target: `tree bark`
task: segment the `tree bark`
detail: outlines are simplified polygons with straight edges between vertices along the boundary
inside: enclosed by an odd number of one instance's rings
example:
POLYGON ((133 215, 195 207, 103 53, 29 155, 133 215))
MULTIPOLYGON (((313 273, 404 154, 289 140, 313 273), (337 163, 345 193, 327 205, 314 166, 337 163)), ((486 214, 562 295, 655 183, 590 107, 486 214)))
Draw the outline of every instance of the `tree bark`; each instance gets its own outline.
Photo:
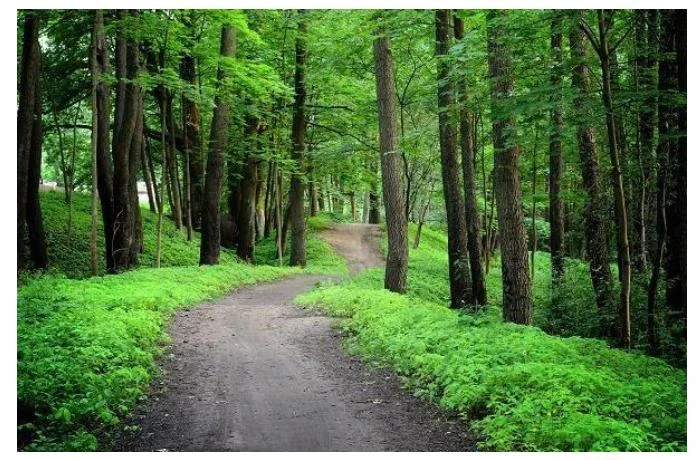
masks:
MULTIPOLYGON (((407 217, 404 210, 404 200, 402 178, 401 159, 398 147, 396 119, 395 86, 390 38, 383 29, 379 29, 379 35, 374 41, 376 88, 378 111, 381 168, 382 174, 382 185, 386 219, 388 242, 384 287, 394 292, 404 293, 406 289, 408 261, 407 217)), ((351 195, 353 221, 355 220, 354 191, 351 195)))
POLYGON ((132 204, 131 223, 133 234, 132 244, 130 250, 130 263, 134 266, 138 264, 138 257, 139 253, 143 252, 143 232, 137 183, 143 139, 143 90, 138 88, 137 118, 129 156, 129 192, 131 196, 132 204))
POLYGON ((515 136, 516 132, 515 117, 512 111, 513 83, 511 51, 504 42, 504 32, 501 25, 497 22, 506 12, 490 10, 487 16, 487 30, 489 73, 491 89, 492 125, 494 144, 495 190, 501 250, 503 289, 503 316, 505 320, 523 324, 532 324, 531 284, 528 271, 527 248, 524 224, 518 166, 519 150, 515 136))
POLYGON ((631 281, 631 269, 628 234, 627 207, 624 191, 624 182, 621 169, 618 139, 618 129, 616 124, 611 83, 611 64, 608 37, 609 28, 603 10, 597 10, 599 34, 597 48, 601 63, 603 86, 602 96, 606 114, 606 122, 612 170, 611 169, 617 233, 618 261, 621 286, 619 313, 620 322, 619 339, 620 346, 629 350, 631 345, 631 327, 629 298, 631 281))
POLYGON ((133 80, 137 77, 139 66, 139 52, 138 43, 130 38, 127 42, 126 65, 126 77, 130 82, 126 84, 123 100, 123 107, 122 120, 118 132, 117 140, 115 144, 116 148, 113 152, 114 166, 113 201, 114 229, 113 248, 114 266, 113 271, 120 271, 129 268, 134 265, 130 250, 134 239, 133 216, 133 201, 130 191, 130 156, 132 139, 135 131, 139 110, 139 102, 140 88, 133 80))
POLYGON ((256 188, 258 177, 258 165, 260 160, 254 152, 257 140, 257 134, 258 120, 251 118, 247 121, 244 141, 248 151, 246 152, 241 176, 237 186, 240 199, 237 209, 237 214, 230 216, 237 221, 237 254, 243 262, 255 263, 255 228, 256 206, 256 188))
MULTIPOLYGON (((460 130, 460 143, 462 158, 462 164, 467 230, 467 241, 474 303, 478 305, 486 305, 487 297, 482 262, 482 251, 480 243, 480 227, 476 193, 476 165, 471 118, 468 107, 467 80, 463 75, 459 80, 460 130)), ((464 24, 461 18, 454 16, 454 31, 456 40, 464 40, 464 24)))
POLYGON ((91 171, 92 175, 91 202, 91 237, 90 241, 91 255, 91 274, 97 277, 99 269, 97 239, 97 221, 98 217, 97 213, 98 201, 98 173, 97 162, 98 140, 99 129, 98 124, 99 117, 98 112, 98 97, 97 90, 100 76, 98 58, 100 44, 100 40, 104 40, 104 27, 102 10, 95 10, 93 28, 91 38, 91 47, 90 62, 92 86, 91 91, 92 128, 91 133, 91 171))
MULTIPOLYGON (((184 113, 184 122, 183 135, 189 159, 189 169, 190 209, 193 229, 199 230, 201 226, 201 210, 204 180, 204 161, 200 137, 201 118, 198 104, 183 93, 182 102, 182 109, 184 113)), ((193 86, 197 86, 197 76, 195 66, 195 59, 190 55, 184 55, 180 65, 180 75, 183 80, 193 86)))
POLYGON ((18 164, 17 175, 17 269, 23 267, 26 262, 25 251, 28 174, 33 130, 34 126, 33 119, 35 112, 35 107, 40 101, 37 92, 38 86, 36 82, 39 78, 41 53, 38 40, 39 30, 39 19, 36 12, 28 12, 24 24, 21 68, 18 91, 19 95, 19 101, 17 115, 17 160, 18 164))
POLYGON ((550 75, 550 82, 552 89, 552 108, 550 112, 549 169, 549 207, 550 241, 552 286, 555 294, 561 283, 564 273, 564 205, 561 195, 561 179, 563 171, 562 141, 563 129, 563 69, 562 34, 563 18, 561 12, 553 11, 551 26, 551 49, 553 65, 550 75))
POLYGON ((462 308, 474 303, 470 281, 467 240, 467 233, 464 202, 460 188, 459 169, 457 153, 457 139, 454 88, 451 78, 452 69, 447 60, 451 39, 450 10, 436 10, 436 54, 438 61, 438 94, 439 132, 444 199, 446 208, 448 239, 448 258, 449 268, 451 308, 462 308))
POLYGON ((291 237, 290 266, 297 266, 306 267, 306 234, 304 214, 304 193, 305 185, 304 160, 306 125, 305 109, 306 91, 306 36, 307 30, 306 13, 303 9, 298 11, 298 32, 296 40, 296 58, 294 84, 295 92, 292 126, 292 142, 293 146, 292 157, 296 169, 292 172, 289 196, 289 215, 291 227, 291 237))
MULTIPOLYGON (((217 74, 218 92, 215 98, 215 106, 211 129, 202 208, 202 229, 200 253, 200 264, 214 265, 219 263, 221 239, 220 218, 220 204, 221 190, 225 161, 224 154, 227 143, 229 119, 229 102, 223 93, 222 82, 226 77, 225 66, 219 65, 217 74)), ((236 30, 229 26, 223 26, 221 34, 220 56, 225 57, 233 57, 236 50, 236 30)))
POLYGON ((612 278, 610 270, 609 235, 609 228, 607 224, 607 209, 601 184, 599 163, 596 150, 595 137, 591 122, 594 117, 591 101, 590 71, 586 64, 586 54, 585 34, 579 26, 582 15, 580 10, 572 13, 572 21, 569 39, 573 64, 572 83, 575 90, 573 106, 577 108, 576 118, 578 146, 583 184, 587 194, 585 214, 585 229, 587 250, 591 276, 599 312, 600 333, 603 338, 613 338, 615 329, 615 314, 613 305, 612 278))

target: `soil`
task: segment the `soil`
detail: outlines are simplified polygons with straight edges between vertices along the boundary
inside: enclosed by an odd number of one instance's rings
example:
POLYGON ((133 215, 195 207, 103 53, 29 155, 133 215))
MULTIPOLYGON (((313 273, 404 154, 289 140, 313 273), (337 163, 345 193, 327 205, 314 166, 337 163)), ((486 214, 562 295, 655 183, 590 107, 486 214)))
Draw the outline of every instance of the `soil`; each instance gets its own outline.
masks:
MULTIPOLYGON (((223 298, 176 314, 169 329, 173 347, 161 359, 162 377, 154 381, 149 399, 125 422, 139 426, 137 431, 118 440, 116 449, 124 451, 453 451, 474 450, 474 439, 461 421, 440 411, 435 405, 421 401, 401 388, 399 379, 391 372, 370 367, 341 351, 341 331, 332 327, 334 320, 293 305, 293 298, 329 277, 304 275, 239 290, 223 298)), ((352 272, 383 263, 378 248, 378 229, 373 225, 335 225, 322 235, 348 258, 352 272)))

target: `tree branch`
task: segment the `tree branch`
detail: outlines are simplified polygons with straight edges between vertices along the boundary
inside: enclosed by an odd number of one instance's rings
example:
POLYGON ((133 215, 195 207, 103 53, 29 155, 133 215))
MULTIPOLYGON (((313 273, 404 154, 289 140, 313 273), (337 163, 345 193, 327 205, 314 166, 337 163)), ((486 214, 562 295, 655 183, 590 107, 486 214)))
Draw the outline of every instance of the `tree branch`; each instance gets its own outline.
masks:
POLYGON ((323 125, 313 122, 310 123, 310 125, 319 128, 324 129, 337 134, 341 136, 347 136, 352 138, 364 146, 372 150, 377 151, 379 150, 377 146, 368 143, 362 139, 350 133, 345 132, 323 125))

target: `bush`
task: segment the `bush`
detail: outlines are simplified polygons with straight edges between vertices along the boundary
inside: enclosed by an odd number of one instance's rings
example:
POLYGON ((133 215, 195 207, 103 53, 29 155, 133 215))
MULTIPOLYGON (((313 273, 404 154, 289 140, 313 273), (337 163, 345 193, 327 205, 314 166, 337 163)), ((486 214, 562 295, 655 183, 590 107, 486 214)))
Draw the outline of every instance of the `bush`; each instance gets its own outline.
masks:
MULTIPOLYGON (((379 365, 389 366, 404 377, 405 384, 419 395, 435 401, 444 408, 461 414, 483 438, 480 447, 493 450, 572 451, 627 451, 686 450, 686 374, 657 359, 609 348, 603 341, 575 337, 565 338, 548 335, 536 327, 504 323, 497 305, 500 301, 499 269, 492 269, 488 277, 491 306, 478 315, 466 315, 446 307, 448 297, 445 235, 424 228, 421 247, 410 252, 408 294, 403 296, 382 289, 382 269, 372 269, 341 285, 325 285, 296 299, 302 304, 323 306, 332 315, 348 317, 341 325, 351 336, 346 342, 347 349, 379 365)), ((539 273, 548 269, 545 263, 538 263, 535 290, 535 305, 543 301, 546 278, 539 273)), ((537 261, 542 262, 544 255, 538 254, 537 261)))

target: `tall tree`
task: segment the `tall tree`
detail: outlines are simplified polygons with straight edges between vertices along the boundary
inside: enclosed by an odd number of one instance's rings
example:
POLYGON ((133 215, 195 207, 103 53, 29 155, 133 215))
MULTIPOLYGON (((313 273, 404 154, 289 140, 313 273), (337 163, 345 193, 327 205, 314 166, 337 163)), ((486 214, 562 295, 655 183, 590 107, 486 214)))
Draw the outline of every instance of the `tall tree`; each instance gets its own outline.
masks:
POLYGON ((549 207, 550 241, 552 276, 552 282, 555 289, 559 286, 564 272, 564 203, 561 196, 561 181, 563 166, 562 146, 563 124, 563 65, 562 38, 563 14, 558 11, 553 11, 551 21, 551 38, 550 42, 552 57, 552 67, 550 73, 550 80, 552 95, 552 107, 550 111, 549 169, 549 207))
MULTIPOLYGON (((474 302, 479 305, 486 305, 487 299, 484 274, 482 264, 482 254, 480 240, 480 225, 476 194, 476 168, 474 134, 472 130, 473 125, 468 107, 468 94, 466 77, 462 71, 458 85, 460 112, 459 117, 460 143, 462 158, 463 181, 467 230, 467 238, 474 302)), ((455 14, 454 19, 454 30, 455 40, 464 40, 464 21, 455 14)))
POLYGON ((487 15, 487 36, 489 73, 491 92, 492 131, 494 147, 495 191, 501 249, 503 288, 503 315, 505 320, 528 325, 532 322, 532 305, 527 253, 527 247, 522 207, 518 163, 520 149, 517 143, 515 117, 512 111, 512 102, 514 87, 512 69, 511 51, 506 42, 504 22, 507 12, 490 10, 487 15))
POLYGON ((448 254, 451 308, 462 308, 473 303, 473 297, 470 282, 468 259, 467 234, 464 203, 460 183, 457 150, 457 139, 454 88, 451 78, 452 67, 447 60, 451 41, 450 10, 436 10, 436 54, 438 61, 438 118, 444 200, 445 200, 448 236, 448 254))
POLYGON ((99 83, 99 74, 98 53, 99 41, 104 38, 104 28, 102 11, 97 9, 94 15, 94 22, 91 39, 91 45, 90 64, 92 81, 91 94, 92 127, 91 134, 91 167, 92 177, 91 200, 91 237, 90 241, 91 255, 91 272, 93 276, 97 275, 99 270, 97 240, 98 175, 97 164, 98 122, 99 118, 98 115, 97 102, 98 98, 97 91, 97 87, 99 83))
POLYGON ((408 260, 407 217, 404 211, 404 199, 402 181, 401 157, 398 148, 396 119, 395 86, 390 37, 381 26, 374 41, 374 50, 380 148, 380 157, 388 243, 384 287, 392 291, 402 293, 406 291, 408 260))
POLYGON ((256 187, 258 180, 258 167, 260 159, 256 151, 259 143, 258 131, 260 127, 260 120, 252 116, 248 116, 244 133, 243 143, 246 150, 242 169, 242 173, 237 186, 239 197, 236 214, 231 217, 237 220, 237 254, 243 261, 255 263, 255 238, 256 200, 256 187))
POLYGON ((98 76, 96 86, 97 135, 96 142, 97 189, 99 194, 105 242, 105 257, 107 270, 111 272, 114 270, 114 253, 113 249, 114 233, 113 190, 113 169, 110 151, 110 87, 104 76, 109 74, 109 51, 104 32, 104 21, 101 15, 96 18, 95 30, 96 50, 96 72, 98 76))
POLYGON ((687 77, 687 10, 663 10, 663 52, 672 52, 671 56, 666 55, 665 59, 675 59, 669 75, 665 75, 664 113, 665 122, 669 124, 666 135, 670 135, 668 150, 668 184, 666 206, 665 210, 668 228, 667 252, 665 262, 666 278, 666 299, 677 359, 684 363, 685 359, 687 320, 687 147, 686 117, 687 77))
MULTIPOLYGON (((183 124, 183 135, 189 161, 189 178, 188 183, 190 191, 190 210, 193 229, 199 230, 201 226, 201 214, 202 196, 204 181, 204 160, 200 137, 201 117, 198 103, 191 97, 189 92, 184 92, 182 98, 183 124)), ((180 77, 194 88, 198 83, 196 68, 197 61, 192 54, 189 52, 184 54, 180 63, 180 77)), ((192 11, 185 15, 184 24, 190 27, 195 27, 191 17, 194 13, 192 11)), ((194 46, 193 40, 189 36, 187 43, 190 47, 194 46)))
POLYGON ((631 268, 628 233, 627 206, 624 190, 624 181, 620 164, 619 133, 613 102, 611 53, 621 41, 611 45, 609 41, 609 33, 610 29, 604 10, 597 10, 598 24, 598 38, 583 20, 581 26, 595 49, 600 59, 602 74, 602 95, 605 114, 611 163, 612 183, 617 234, 618 268, 621 286, 619 313, 620 327, 618 338, 621 346, 628 349, 631 345, 631 327, 629 298, 631 286, 631 268))
POLYGON ((38 200, 38 173, 40 173, 41 155, 41 106, 40 83, 41 51, 38 38, 40 23, 37 11, 33 11, 26 14, 23 33, 21 70, 19 82, 19 100, 17 118, 17 129, 18 147, 17 158, 18 164, 17 187, 17 258, 18 268, 25 264, 25 239, 28 232, 32 251, 32 260, 36 268, 42 268, 46 265, 42 260, 41 249, 42 241, 32 242, 33 237, 43 238, 43 233, 29 227, 34 220, 37 209, 41 218, 38 200), (36 181, 36 194, 31 190, 34 186, 36 181), (29 202, 36 199, 36 203, 29 202))
POLYGON ((305 109, 306 93, 306 61, 307 57, 306 46, 307 24, 305 10, 298 10, 298 29, 295 47, 295 54, 296 58, 294 82, 295 95, 293 108, 292 131, 292 157, 295 168, 290 181, 289 204, 289 216, 291 227, 291 238, 290 265, 304 267, 306 263, 306 241, 304 211, 304 195, 305 185, 304 160, 306 125, 305 109))
POLYGON ((585 230, 588 256, 591 276, 599 312, 601 337, 614 338, 616 316, 613 305, 612 277, 610 270, 610 256, 608 243, 609 229, 607 222, 607 211, 601 182, 599 161, 597 155, 594 131, 591 123, 594 116, 591 100, 590 77, 590 70, 587 66, 587 58, 585 33, 579 25, 582 17, 582 11, 573 11, 571 15, 572 23, 569 37, 572 61, 573 60, 572 81, 575 91, 573 106, 577 108, 577 113, 575 118, 582 179, 586 191, 585 230))
MULTIPOLYGON (((226 149, 229 123, 229 103, 224 92, 224 81, 227 75, 223 63, 218 66, 217 77, 217 90, 213 120, 212 120, 206 171, 202 209, 202 230, 200 252, 200 263, 209 265, 218 264, 220 253, 221 240, 220 217, 220 202, 222 182, 224 170, 224 153, 226 149)), ((220 55, 225 58, 233 57, 236 50, 236 31, 230 26, 223 26, 221 35, 220 55)))
POLYGON ((125 86, 121 121, 113 153, 114 165, 113 199, 114 233, 113 242, 114 272, 135 266, 136 261, 133 257, 132 246, 134 242, 134 204, 130 186, 132 142, 136 129, 140 111, 140 105, 141 89, 135 81, 139 71, 139 43, 132 37, 128 37, 126 48, 126 74, 122 78, 128 80, 125 86))

